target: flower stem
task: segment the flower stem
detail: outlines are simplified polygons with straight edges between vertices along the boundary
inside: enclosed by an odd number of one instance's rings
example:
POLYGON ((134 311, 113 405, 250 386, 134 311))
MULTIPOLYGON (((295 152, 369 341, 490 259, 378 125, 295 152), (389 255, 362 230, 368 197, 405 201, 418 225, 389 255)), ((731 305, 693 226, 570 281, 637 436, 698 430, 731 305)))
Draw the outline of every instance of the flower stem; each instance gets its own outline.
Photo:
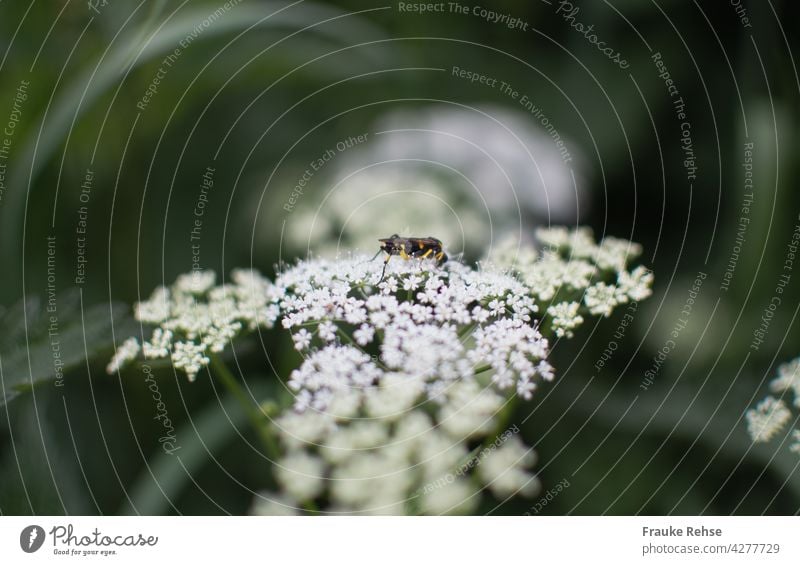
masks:
POLYGON ((211 354, 210 363, 212 371, 226 388, 239 402, 246 414, 251 425, 258 434, 268 456, 274 460, 280 457, 280 451, 274 438, 266 424, 265 414, 253 405, 252 399, 247 395, 220 356, 211 354))

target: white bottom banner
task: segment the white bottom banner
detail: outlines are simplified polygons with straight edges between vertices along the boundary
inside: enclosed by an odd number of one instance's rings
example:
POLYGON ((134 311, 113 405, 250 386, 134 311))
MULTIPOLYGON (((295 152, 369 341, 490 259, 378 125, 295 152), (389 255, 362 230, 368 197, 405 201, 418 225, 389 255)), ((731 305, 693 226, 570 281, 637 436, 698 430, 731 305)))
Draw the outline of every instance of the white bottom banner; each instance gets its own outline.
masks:
POLYGON ((405 564, 440 559, 442 563, 479 564, 522 563, 556 559, 558 563, 575 563, 579 559, 616 563, 800 563, 800 517, 449 517, 445 518, 351 517, 5 517, 0 518, 0 563, 17 564, 50 562, 127 564, 195 559, 201 564, 222 559, 243 564, 251 560, 265 562, 405 564))

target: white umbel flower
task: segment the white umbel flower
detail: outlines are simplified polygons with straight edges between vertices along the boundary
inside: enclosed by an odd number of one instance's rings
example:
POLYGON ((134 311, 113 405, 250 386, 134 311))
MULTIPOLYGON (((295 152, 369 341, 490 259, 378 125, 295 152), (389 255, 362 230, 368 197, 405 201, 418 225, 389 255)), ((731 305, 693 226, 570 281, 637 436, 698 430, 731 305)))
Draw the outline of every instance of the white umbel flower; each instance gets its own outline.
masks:
MULTIPOLYGON (((453 259, 441 266, 434 260, 392 258, 387 264, 362 255, 301 261, 281 271, 273 283, 254 271, 234 270, 230 281, 216 286, 213 271, 184 274, 169 288, 161 287, 134 308, 136 319, 154 327, 143 347, 144 358, 167 358, 191 380, 234 340, 246 332, 279 325, 290 333, 302 360, 285 383, 294 397, 292 407, 272 421, 283 451, 274 473, 280 490, 274 500, 304 508, 328 504, 324 511, 366 514, 403 513, 460 513, 472 511, 484 496, 532 495, 539 483, 531 471, 535 456, 519 439, 501 431, 513 395, 529 401, 539 385, 554 378, 548 336, 570 337, 589 315, 609 316, 617 305, 647 297, 654 278, 646 269, 627 270, 629 261, 641 251, 634 243, 608 238, 596 245, 590 229, 539 231, 540 251, 528 246, 508 247, 474 269, 453 259)), ((141 353, 134 338, 125 342, 108 366, 115 371, 141 353)), ((276 512, 276 505, 257 504, 254 512, 276 512)))
MULTIPOLYGON (((150 338, 143 343, 141 350, 144 359, 171 358, 175 368, 185 372, 191 381, 203 366, 209 363, 208 354, 221 353, 229 343, 244 332, 260 328, 272 328, 279 315, 278 301, 281 294, 274 284, 252 271, 237 270, 232 273, 232 283, 214 286, 215 276, 214 271, 194 271, 180 276, 170 288, 158 287, 148 300, 137 303, 134 307, 134 316, 137 321, 154 326, 150 338)), ((129 348, 127 357, 119 356, 120 367, 137 357, 139 350, 130 355, 133 350, 129 348)))

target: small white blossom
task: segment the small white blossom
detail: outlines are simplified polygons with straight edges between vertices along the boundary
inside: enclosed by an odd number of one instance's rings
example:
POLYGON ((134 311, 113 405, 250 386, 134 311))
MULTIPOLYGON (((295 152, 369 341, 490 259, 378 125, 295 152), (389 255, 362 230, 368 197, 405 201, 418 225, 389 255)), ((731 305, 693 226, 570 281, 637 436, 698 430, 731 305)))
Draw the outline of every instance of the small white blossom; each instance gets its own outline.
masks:
POLYGON ((359 345, 364 346, 371 342, 373 340, 375 333, 375 328, 367 324, 363 324, 354 332, 353 336, 356 341, 359 345))
POLYGON ((199 345, 192 342, 184 342, 180 341, 175 343, 171 357, 173 365, 176 369, 182 370, 186 373, 189 380, 194 381, 198 372, 211 361, 205 354, 206 345, 199 345))
POLYGON ((485 327, 477 329, 474 334, 475 348, 467 353, 473 364, 488 363, 493 370, 492 381, 502 390, 516 384, 518 394, 526 399, 530 399, 535 386, 535 379, 541 377, 543 367, 547 376, 552 374, 547 363, 541 364, 549 353, 549 342, 534 328, 519 320, 503 318, 485 327))
POLYGON ((216 353, 222 352, 227 345, 239 334, 242 328, 241 322, 231 320, 223 323, 212 324, 206 327, 202 336, 202 343, 207 346, 209 351, 216 353))
POLYGON ((380 376, 382 371, 372 362, 370 356, 351 346, 340 346, 332 345, 315 352, 304 360, 300 368, 292 372, 288 384, 291 389, 297 392, 304 391, 309 394, 296 397, 296 408, 301 409, 308 407, 318 410, 325 410, 332 393, 339 390, 360 389, 374 385, 380 376))
POLYGON ((321 339, 328 342, 335 340, 336 336, 337 328, 335 324, 329 321, 325 321, 320 324, 318 329, 318 333, 321 339))
POLYGON ((140 350, 140 346, 137 339, 132 337, 125 340, 117 349, 114 355, 106 368, 107 374, 112 374, 118 371, 128 363, 136 358, 140 350))
POLYGON ((159 327, 154 330, 149 341, 144 342, 142 346, 142 352, 145 359, 150 359, 165 358, 169 356, 172 346, 172 341, 173 335, 171 331, 163 329, 159 327))
POLYGON ((294 333, 292 337, 294 344, 295 349, 299 350, 303 350, 309 347, 312 339, 312 335, 306 328, 302 328, 294 333))
POLYGON ((606 317, 610 316, 613 311, 619 303, 618 296, 618 289, 614 286, 601 282, 586 289, 584 297, 584 302, 592 315, 600 315, 606 317))
POLYGON ((142 322, 153 324, 158 324, 167 319, 170 315, 171 304, 170 303, 170 293, 168 289, 162 286, 155 289, 151 295, 150 300, 139 302, 134 307, 134 311, 135 319, 142 322))
POLYGON ((770 396, 768 396, 753 409, 747 411, 746 416, 748 431, 754 442, 766 442, 770 440, 782 430, 791 419, 791 413, 783 401, 770 396))
POLYGON ((574 336, 573 330, 582 325, 584 321, 583 317, 579 313, 580 303, 574 302, 562 302, 549 307, 547 312, 550 317, 552 327, 557 337, 565 337, 570 338, 574 336))

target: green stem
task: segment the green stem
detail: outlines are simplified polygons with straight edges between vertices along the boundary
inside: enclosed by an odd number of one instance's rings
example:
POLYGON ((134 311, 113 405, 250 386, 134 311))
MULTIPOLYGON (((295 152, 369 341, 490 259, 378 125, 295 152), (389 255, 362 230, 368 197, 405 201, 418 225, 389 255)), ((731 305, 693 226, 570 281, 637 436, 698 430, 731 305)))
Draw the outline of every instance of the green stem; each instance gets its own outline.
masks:
POLYGON ((261 410, 255 407, 251 399, 242 388, 220 356, 212 354, 210 363, 212 371, 232 395, 237 399, 248 418, 251 425, 258 434, 268 456, 274 460, 280 457, 280 451, 276 442, 267 425, 265 415, 261 410))

